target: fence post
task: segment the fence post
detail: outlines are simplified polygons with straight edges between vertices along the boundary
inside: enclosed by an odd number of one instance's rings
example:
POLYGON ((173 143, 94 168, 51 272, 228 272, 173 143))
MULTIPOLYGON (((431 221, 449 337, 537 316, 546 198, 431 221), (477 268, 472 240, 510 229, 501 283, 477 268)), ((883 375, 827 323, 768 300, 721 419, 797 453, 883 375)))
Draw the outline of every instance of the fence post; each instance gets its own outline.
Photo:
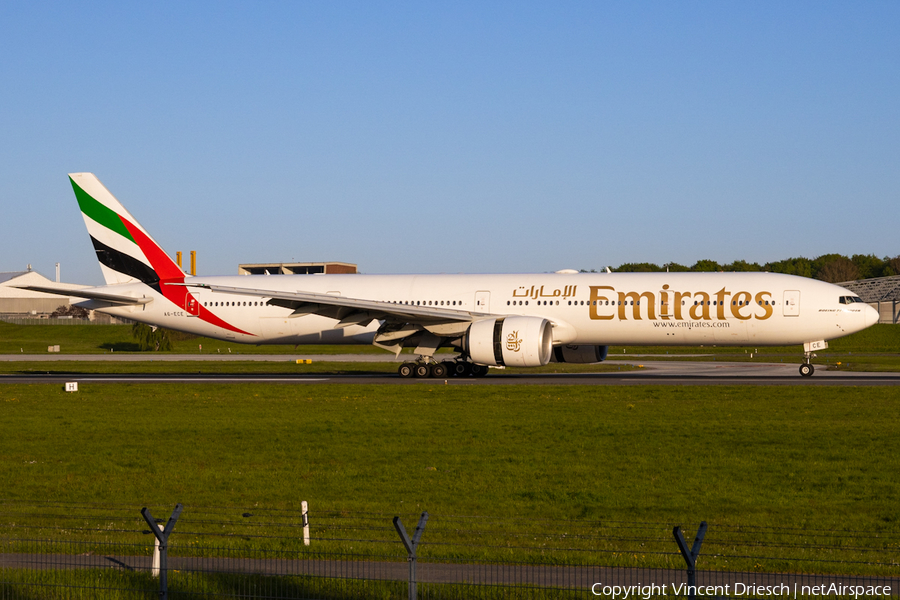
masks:
POLYGON ((154 554, 158 548, 158 564, 152 565, 158 569, 160 584, 159 598, 162 600, 168 600, 167 577, 167 541, 174 528, 175 524, 183 509, 183 505, 179 503, 176 506, 164 529, 160 528, 146 507, 142 508, 141 515, 150 527, 150 531, 144 533, 153 533, 156 539, 156 544, 154 554))
POLYGON ((680 526, 676 526, 673 530, 673 534, 676 542, 683 557, 687 564, 688 586, 688 596, 689 600, 696 600, 696 560, 699 554, 703 539, 707 530, 707 522, 702 521, 696 535, 692 548, 688 549, 686 542, 681 532, 680 526))
POLYGON ((154 538, 154 548, 152 556, 151 567, 151 576, 155 578, 159 576, 160 570, 160 543, 158 538, 154 538))
POLYGON ((302 521, 303 533, 303 542, 305 546, 310 546, 309 524, 308 509, 308 505, 307 501, 302 501, 301 504, 302 521))
POLYGON ((422 513, 419 522, 412 538, 410 539, 398 516, 394 516, 393 523, 408 553, 409 571, 409 591, 408 596, 409 600, 417 600, 416 557, 416 553, 420 538, 424 532, 425 526, 429 516, 427 511, 422 513))

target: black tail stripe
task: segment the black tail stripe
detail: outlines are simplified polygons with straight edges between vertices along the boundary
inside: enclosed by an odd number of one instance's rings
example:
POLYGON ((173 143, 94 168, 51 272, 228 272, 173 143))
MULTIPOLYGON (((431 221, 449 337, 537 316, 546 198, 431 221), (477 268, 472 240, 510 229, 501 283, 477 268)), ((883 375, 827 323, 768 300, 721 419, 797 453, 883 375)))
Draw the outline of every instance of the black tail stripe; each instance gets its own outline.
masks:
POLYGON ((144 263, 120 251, 114 249, 104 244, 92 236, 90 237, 96 252, 99 262, 111 269, 137 279, 152 287, 158 288, 159 278, 154 270, 144 263))

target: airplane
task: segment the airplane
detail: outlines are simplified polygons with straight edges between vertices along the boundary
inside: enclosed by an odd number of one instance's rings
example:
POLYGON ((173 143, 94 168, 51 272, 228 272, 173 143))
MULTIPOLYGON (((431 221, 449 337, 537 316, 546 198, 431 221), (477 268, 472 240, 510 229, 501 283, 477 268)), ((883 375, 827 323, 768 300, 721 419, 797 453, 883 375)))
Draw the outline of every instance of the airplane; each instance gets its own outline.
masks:
POLYGON ((63 285, 21 286, 32 290, 85 298, 79 306, 146 324, 244 344, 371 344, 399 355, 403 348, 412 347, 417 359, 402 363, 397 372, 403 377, 484 376, 490 367, 538 367, 551 363, 600 363, 606 358, 609 345, 747 346, 804 345, 800 374, 807 377, 814 373, 813 354, 827 347, 827 341, 860 331, 878 322, 878 312, 849 290, 824 282, 796 276, 764 272, 716 273, 578 273, 572 270, 534 274, 362 275, 358 274, 196 276, 186 275, 93 173, 71 173, 69 177, 107 285, 77 290, 63 285), (434 353, 447 346, 459 353, 453 359, 439 361, 434 353))

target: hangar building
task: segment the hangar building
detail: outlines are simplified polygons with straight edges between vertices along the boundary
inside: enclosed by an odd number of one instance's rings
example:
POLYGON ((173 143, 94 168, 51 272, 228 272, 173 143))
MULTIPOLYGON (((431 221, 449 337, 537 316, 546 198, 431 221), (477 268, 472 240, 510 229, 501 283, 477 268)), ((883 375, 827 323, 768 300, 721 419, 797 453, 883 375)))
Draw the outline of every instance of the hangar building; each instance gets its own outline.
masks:
POLYGON ((879 314, 879 323, 900 324, 900 275, 893 276, 844 282, 836 284, 858 294, 862 300, 878 310, 879 314))
POLYGON ((12 286, 21 285, 43 285, 52 284, 53 282, 37 272, 30 269, 25 271, 13 272, 0 272, 0 315, 22 317, 48 315, 54 312, 57 308, 84 300, 80 298, 68 297, 20 289, 12 286))
POLYGON ((244 264, 239 265, 238 274, 243 275, 258 274, 262 275, 267 274, 352 274, 358 273, 356 264, 340 262, 299 262, 285 263, 244 264))

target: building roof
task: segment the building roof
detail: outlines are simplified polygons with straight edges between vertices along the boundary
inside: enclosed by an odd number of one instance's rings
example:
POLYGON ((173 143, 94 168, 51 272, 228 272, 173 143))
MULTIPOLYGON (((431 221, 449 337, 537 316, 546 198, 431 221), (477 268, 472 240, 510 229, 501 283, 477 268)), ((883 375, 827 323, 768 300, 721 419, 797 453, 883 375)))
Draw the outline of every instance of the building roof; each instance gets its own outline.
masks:
MULTIPOLYGON (((40 285, 53 284, 53 282, 36 271, 9 272, 4 272, 0 273, 0 298, 33 298, 42 299, 56 298, 60 299, 61 303, 65 303, 67 297, 59 295, 20 289, 13 286, 20 285, 40 285)), ((68 300, 71 303, 83 301, 83 298, 69 297, 68 300)), ((91 287, 82 285, 68 284, 72 287, 77 288, 91 287)))
POLYGON ((261 274, 344 274, 357 273, 357 264, 331 261, 329 262, 289 262, 267 263, 240 264, 238 271, 239 275, 261 274))
POLYGON ((0 284, 4 283, 28 273, 28 271, 22 271, 18 272, 0 272, 0 284))

